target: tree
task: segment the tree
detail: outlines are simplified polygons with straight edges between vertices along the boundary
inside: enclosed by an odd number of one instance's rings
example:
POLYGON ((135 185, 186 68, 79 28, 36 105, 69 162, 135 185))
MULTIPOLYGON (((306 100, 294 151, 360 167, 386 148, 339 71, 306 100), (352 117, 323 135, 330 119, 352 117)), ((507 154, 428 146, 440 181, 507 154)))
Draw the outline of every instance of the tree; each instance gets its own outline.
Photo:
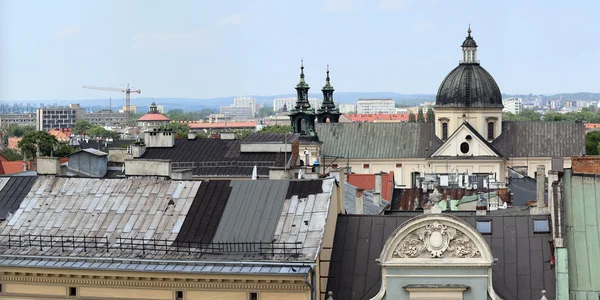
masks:
POLYGON ((101 126, 97 125, 92 125, 87 131, 87 133, 90 137, 95 138, 103 138, 107 136, 107 130, 105 129, 101 126))
POLYGON ((416 122, 416 118, 415 114, 411 111, 410 113, 409 111, 408 122, 414 122, 412 123, 416 122))
POLYGON ((273 107, 267 106, 260 108, 258 112, 258 117, 261 118, 267 117, 275 114, 273 107))
POLYGON ((417 122, 419 123, 423 123, 425 122, 425 118, 423 112, 423 110, 420 106, 417 113, 417 122))
POLYGON ((175 134, 176 138, 187 138, 188 132, 189 134, 190 129, 189 125, 186 123, 182 123, 172 122, 174 123, 170 123, 164 127, 167 128, 172 129, 175 134))
POLYGON ((260 130, 259 133, 288 133, 292 132, 292 128, 291 125, 275 125, 271 126, 267 126, 260 130))
POLYGON ((85 135, 92 125, 89 121, 85 120, 79 120, 74 124, 73 133, 81 135, 85 135))
POLYGON ((34 125, 21 125, 14 123, 10 123, 12 124, 9 124, 6 131, 7 131, 7 136, 21 137, 30 132, 32 132, 36 130, 34 125))
POLYGON ((74 152, 74 149, 67 143, 58 143, 55 148, 54 153, 53 151, 53 156, 58 157, 64 157, 74 152))
POLYGON ((586 134, 586 154, 589 155, 599 155, 600 139, 600 131, 591 131, 586 134))
POLYGON ((1 153, 7 160, 11 161, 15 161, 22 160, 23 158, 22 154, 17 150, 9 148, 4 148, 1 153))
POLYGON ((435 121, 435 113, 433 109, 434 108, 430 108, 432 107, 428 108, 426 115, 426 122, 429 123, 434 123, 435 121))
POLYGON ((53 153, 55 147, 58 143, 56 137, 44 131, 34 131, 26 134, 21 141, 19 141, 18 145, 22 152, 29 159, 36 157, 37 149, 39 149, 40 154, 43 156, 51 156, 53 153))

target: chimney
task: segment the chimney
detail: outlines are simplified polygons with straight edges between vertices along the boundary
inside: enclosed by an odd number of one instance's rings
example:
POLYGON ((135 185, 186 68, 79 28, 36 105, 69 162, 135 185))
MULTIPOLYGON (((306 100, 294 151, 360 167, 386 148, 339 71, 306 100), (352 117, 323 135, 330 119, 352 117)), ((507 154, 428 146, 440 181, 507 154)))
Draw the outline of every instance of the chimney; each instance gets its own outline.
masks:
POLYGON ((355 214, 362 214, 364 213, 363 209, 364 199, 364 189, 360 188, 356 188, 356 203, 355 214))
POLYGON ((43 175, 59 175, 60 173, 60 158, 58 157, 38 157, 37 160, 37 173, 43 175))
POLYGON ((547 212, 545 201, 545 165, 538 165, 536 172, 536 207, 531 210, 531 214, 546 214, 547 212))
POLYGON ((479 193, 478 196, 478 200, 476 206, 476 215, 478 216, 487 215, 487 204, 485 200, 484 201, 483 193, 479 193))
POLYGON ((220 135, 220 139, 225 140, 234 140, 235 138, 235 133, 233 132, 221 132, 220 135))
POLYGON ((380 205, 381 201, 382 189, 382 172, 380 172, 375 174, 375 190, 373 194, 373 200, 374 204, 379 205, 380 205))
POLYGON ((138 158, 142 156, 145 153, 146 149, 146 145, 142 142, 137 142, 131 145, 132 153, 133 158, 138 158))
POLYGON ((188 140, 195 140, 196 138, 197 132, 195 131, 189 131, 187 136, 188 140))
POLYGON ((155 129, 153 130, 144 132, 144 141, 147 148, 164 147, 174 147, 175 137, 173 130, 167 130, 155 129))

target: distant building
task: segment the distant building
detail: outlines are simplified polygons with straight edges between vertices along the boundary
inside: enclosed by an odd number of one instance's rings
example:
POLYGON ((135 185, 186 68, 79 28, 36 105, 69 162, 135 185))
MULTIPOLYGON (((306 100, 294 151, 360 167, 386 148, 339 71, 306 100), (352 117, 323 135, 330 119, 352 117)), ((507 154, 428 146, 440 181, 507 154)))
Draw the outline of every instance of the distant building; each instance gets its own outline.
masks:
POLYGON ((36 123, 36 115, 33 113, 8 113, 4 114, 0 114, 0 126, 8 126, 9 124, 30 125, 35 125, 36 123))
POLYGON ((503 112, 509 112, 513 114, 518 114, 522 112, 523 110, 523 106, 522 99, 520 98, 512 97, 514 98, 510 98, 503 100, 503 103, 504 107, 503 112))
POLYGON ((80 175, 86 177, 90 177, 101 178, 105 176, 107 172, 108 154, 104 152, 97 150, 93 148, 87 148, 78 151, 69 155, 68 171, 76 175, 80 175))
POLYGON ((339 104, 340 112, 344 114, 355 113, 356 113, 356 104, 352 104, 351 103, 347 104, 339 104))
POLYGON ((38 108, 36 111, 36 129, 46 131, 57 128, 73 128, 76 122, 84 119, 84 109, 78 104, 71 104, 67 107, 48 107, 38 108))
MULTIPOLYGON (((137 106, 133 105, 130 105, 130 112, 133 113, 137 113, 137 106)), ((118 111, 121 113, 125 113, 126 109, 126 106, 122 106, 122 109, 118 111)))
POLYGON ((257 107, 255 98, 249 97, 236 97, 238 98, 234 98, 234 102, 233 107, 250 107, 251 109, 252 118, 256 117, 256 107, 257 107))
POLYGON ((159 113, 157 106, 153 101, 150 107, 150 109, 148 113, 137 120, 138 127, 149 128, 154 128, 166 125, 166 124, 170 123, 170 119, 159 113))
POLYGON ((84 119, 91 123, 96 125, 112 127, 116 127, 126 122, 126 114, 121 112, 114 112, 111 110, 101 110, 101 111, 90 113, 84 113, 84 119))
POLYGON ((253 108, 248 106, 221 106, 220 109, 220 114, 224 115, 225 118, 231 120, 250 120, 254 118, 253 115, 253 108))
MULTIPOLYGON (((275 112, 278 112, 283 109, 284 104, 286 105, 287 111, 291 110, 295 107, 297 99, 296 97, 288 97, 284 98, 277 98, 273 100, 273 108, 275 112)), ((321 103, 320 99, 314 98, 310 98, 309 96, 308 100, 311 105, 311 107, 316 108, 320 107, 321 103)))
POLYGON ((395 101, 391 99, 359 99, 357 102, 357 108, 356 112, 359 114, 375 114, 379 113, 390 114, 396 113, 395 101))

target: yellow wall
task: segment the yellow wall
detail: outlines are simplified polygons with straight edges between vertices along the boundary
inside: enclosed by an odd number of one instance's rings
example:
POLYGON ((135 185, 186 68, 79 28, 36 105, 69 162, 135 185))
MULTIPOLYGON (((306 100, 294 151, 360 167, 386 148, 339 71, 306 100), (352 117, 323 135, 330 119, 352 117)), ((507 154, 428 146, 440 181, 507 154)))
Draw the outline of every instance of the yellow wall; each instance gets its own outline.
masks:
POLYGON ((474 108, 466 110, 465 109, 449 108, 436 108, 435 112, 436 120, 436 134, 441 140, 442 136, 442 131, 440 119, 445 118, 449 119, 448 126, 448 138, 452 135, 465 120, 471 125, 485 138, 487 138, 487 118, 496 118, 495 123, 495 127, 494 138, 498 137, 501 133, 502 116, 502 112, 501 108, 493 108, 489 109, 479 108, 474 108), (463 118, 463 114, 465 114, 466 118, 463 118))

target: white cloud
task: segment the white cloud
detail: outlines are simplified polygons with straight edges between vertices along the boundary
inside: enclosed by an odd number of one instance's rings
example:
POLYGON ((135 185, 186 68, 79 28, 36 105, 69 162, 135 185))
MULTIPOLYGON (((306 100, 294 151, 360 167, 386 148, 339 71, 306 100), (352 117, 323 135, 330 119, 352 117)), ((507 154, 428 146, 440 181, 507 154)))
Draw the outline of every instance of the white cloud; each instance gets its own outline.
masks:
POLYGON ((152 33, 143 33, 137 34, 134 38, 134 43, 136 47, 146 49, 157 49, 161 50, 174 49, 180 50, 199 49, 203 49, 207 47, 209 43, 205 31, 195 31, 197 32, 177 33, 158 32, 152 33))
POLYGON ((326 12, 343 12, 347 13, 351 12, 355 9, 356 5, 355 1, 353 0, 325 0, 323 7, 322 6, 321 11, 326 12))
POLYGON ((239 25, 243 23, 244 19, 240 13, 235 13, 221 18, 216 21, 217 26, 218 25, 239 25))
POLYGON ((418 20, 414 25, 414 29, 418 32, 431 32, 435 29, 435 25, 430 21, 424 20, 418 20))
POLYGON ((56 37, 68 37, 76 35, 80 33, 80 28, 76 26, 72 25, 65 25, 65 26, 58 30, 55 34, 56 37))
POLYGON ((399 11, 405 9, 405 1, 403 0, 380 0, 378 5, 378 9, 380 10, 387 11, 399 11))

